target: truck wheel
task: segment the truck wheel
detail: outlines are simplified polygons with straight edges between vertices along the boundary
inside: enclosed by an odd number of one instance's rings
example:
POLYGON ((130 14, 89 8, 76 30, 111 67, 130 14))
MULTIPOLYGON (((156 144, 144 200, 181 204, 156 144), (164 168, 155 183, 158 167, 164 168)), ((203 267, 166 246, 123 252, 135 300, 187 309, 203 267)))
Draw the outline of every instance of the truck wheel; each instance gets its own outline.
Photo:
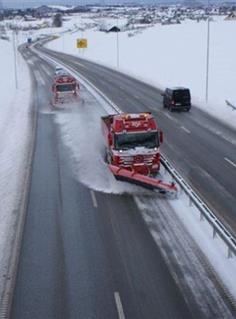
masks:
POLYGON ((110 164, 111 164, 111 157, 109 153, 107 153, 107 163, 110 164))
POLYGON ((110 164, 111 164, 111 158, 108 152, 106 150, 104 153, 104 159, 105 163, 110 164))

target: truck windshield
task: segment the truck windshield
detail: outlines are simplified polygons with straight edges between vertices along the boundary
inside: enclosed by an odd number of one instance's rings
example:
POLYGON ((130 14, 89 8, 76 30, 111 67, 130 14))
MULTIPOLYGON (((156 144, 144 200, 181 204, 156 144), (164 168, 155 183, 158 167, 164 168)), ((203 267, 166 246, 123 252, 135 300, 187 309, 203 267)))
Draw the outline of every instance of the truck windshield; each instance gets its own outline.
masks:
POLYGON ((58 85, 56 86, 56 90, 59 92, 65 92, 74 91, 75 89, 75 85, 73 84, 65 84, 61 85, 58 85))
POLYGON ((154 148, 159 146, 159 143, 158 136, 157 132, 148 132, 146 133, 135 133, 119 134, 115 135, 115 148, 120 150, 121 149, 128 149, 137 147, 141 147, 154 148))

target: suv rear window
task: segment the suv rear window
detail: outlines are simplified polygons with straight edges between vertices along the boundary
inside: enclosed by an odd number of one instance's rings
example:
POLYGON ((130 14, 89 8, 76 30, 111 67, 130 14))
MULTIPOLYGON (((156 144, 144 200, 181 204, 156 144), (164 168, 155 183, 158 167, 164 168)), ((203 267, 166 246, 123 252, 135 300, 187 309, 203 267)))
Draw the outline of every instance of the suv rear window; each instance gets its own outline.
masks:
POLYGON ((189 100, 190 96, 190 93, 188 89, 184 90, 177 90, 173 92, 174 98, 177 99, 188 98, 189 100))

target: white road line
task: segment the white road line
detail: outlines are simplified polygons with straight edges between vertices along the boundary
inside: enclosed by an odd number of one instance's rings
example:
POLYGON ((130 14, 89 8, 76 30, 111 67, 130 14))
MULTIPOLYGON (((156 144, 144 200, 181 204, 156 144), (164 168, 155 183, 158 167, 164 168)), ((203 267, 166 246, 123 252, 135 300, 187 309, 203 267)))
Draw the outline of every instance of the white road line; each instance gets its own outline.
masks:
POLYGON ((37 70, 34 71, 35 75, 36 78, 40 84, 45 86, 46 84, 39 71, 37 70))
POLYGON ((119 292, 114 292, 114 296, 115 300, 118 313, 119 319, 125 319, 124 311, 123 308, 120 297, 119 292))
POLYGON ((98 206, 97 200, 95 194, 93 190, 90 190, 90 192, 92 199, 93 205, 96 209, 98 206))
POLYGON ((78 62, 76 62, 76 64, 85 68, 87 67, 82 64, 78 62))
POLYGON ((51 77, 51 73, 50 72, 45 65, 42 65, 42 67, 45 73, 50 77, 51 77))
POLYGON ((225 161, 226 161, 232 165, 232 166, 236 168, 236 164, 229 159, 225 157, 224 156, 225 161))
POLYGON ((169 117, 169 119, 174 121, 174 118, 167 113, 163 113, 168 119, 169 117))
POLYGON ((190 134, 191 133, 188 129, 183 126, 181 126, 181 129, 185 131, 186 133, 190 134))

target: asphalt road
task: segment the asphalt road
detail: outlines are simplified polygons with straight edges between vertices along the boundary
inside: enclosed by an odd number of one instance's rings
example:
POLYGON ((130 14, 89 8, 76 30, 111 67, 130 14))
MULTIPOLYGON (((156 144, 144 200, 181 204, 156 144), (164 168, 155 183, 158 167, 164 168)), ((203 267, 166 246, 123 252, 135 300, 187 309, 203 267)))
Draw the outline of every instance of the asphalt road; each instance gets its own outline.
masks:
POLYGON ((206 113, 194 107, 187 113, 183 112, 181 113, 177 112, 171 113, 162 107, 162 97, 159 90, 149 85, 132 78, 126 75, 88 61, 57 52, 53 52, 43 47, 38 47, 38 49, 52 56, 60 59, 84 76, 92 83, 109 97, 121 110, 129 112, 135 112, 150 111, 155 115, 160 126, 164 132, 164 144, 161 150, 204 200, 231 232, 236 234, 236 132, 206 113))
MULTIPOLYGON (((209 299, 206 308, 198 306, 189 290, 184 291, 178 283, 185 278, 175 278, 169 269, 163 256, 153 239, 132 197, 127 195, 116 195, 100 193, 90 190, 75 179, 71 170, 68 150, 62 142, 58 128, 54 120, 55 114, 50 107, 50 87, 52 79, 52 67, 26 50, 25 55, 37 81, 37 85, 34 90, 38 97, 38 115, 37 132, 31 186, 29 197, 27 216, 15 292, 13 302, 11 319, 23 319, 80 318, 84 319, 127 318, 139 319, 166 318, 172 319, 209 318, 232 318, 221 306, 222 300, 216 303, 214 298, 210 300, 218 286, 204 291, 209 299)), ((205 295, 201 295, 204 304, 205 295)))

